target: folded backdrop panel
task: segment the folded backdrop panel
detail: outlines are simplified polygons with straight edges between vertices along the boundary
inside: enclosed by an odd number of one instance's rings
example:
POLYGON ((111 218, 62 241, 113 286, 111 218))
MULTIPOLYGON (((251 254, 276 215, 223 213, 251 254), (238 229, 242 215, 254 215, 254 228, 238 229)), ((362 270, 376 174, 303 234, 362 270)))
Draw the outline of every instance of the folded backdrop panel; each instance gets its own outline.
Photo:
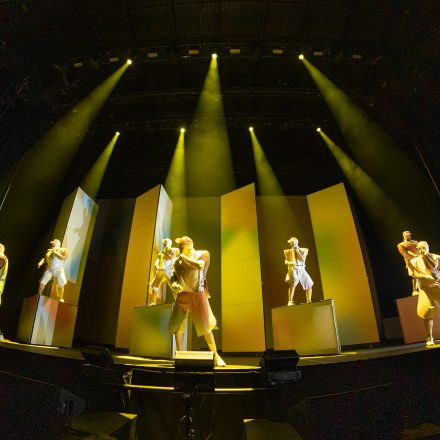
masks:
POLYGON ((222 309, 222 351, 227 352, 259 352, 265 350, 265 338, 259 243, 255 188, 254 183, 227 194, 221 196, 221 246, 222 250, 221 259, 222 309))
MULTIPOLYGON (((64 292, 64 299, 67 304, 78 305, 85 266, 96 219, 99 207, 81 188, 78 188, 66 198, 64 202, 54 231, 53 238, 58 238, 62 243, 62 247, 67 248, 69 254, 64 264, 64 268, 67 281, 64 292)), ((55 287, 55 283, 52 284, 50 297, 57 298, 55 287)))
POLYGON ((352 345, 379 342, 379 335, 376 315, 373 303, 372 292, 369 281, 363 253, 344 185, 342 183, 307 196, 317 251, 323 291, 324 299, 334 299, 336 315, 341 345, 352 345))
POLYGON ((64 201, 56 225, 53 237, 61 240, 62 246, 68 249, 69 254, 64 264, 64 268, 67 281, 64 292, 64 304, 58 301, 55 289, 55 283, 52 282, 50 297, 44 296, 40 298, 37 296, 24 299, 17 331, 17 339, 35 344, 50 345, 61 345, 69 348, 72 343, 79 300, 84 270, 98 210, 98 206, 81 188, 77 188, 64 201))
MULTIPOLYGON (((285 259, 284 250, 291 246, 286 241, 293 236, 298 237, 300 246, 310 249, 306 261, 306 270, 314 281, 313 292, 313 301, 323 300, 323 295, 317 253, 311 220, 306 196, 257 196, 258 228, 260 244, 262 284, 263 292, 266 335, 266 348, 273 348, 272 331, 272 309, 278 307, 287 305, 288 297, 288 285, 285 281, 287 267, 284 263, 285 259)), ((297 304, 306 302, 304 291, 299 284, 295 291, 294 299, 297 304)))
MULTIPOLYGON (((154 265, 159 253, 163 248, 162 238, 170 238, 170 233, 172 210, 172 203, 164 188, 161 185, 160 191, 156 215, 153 246, 152 247, 152 253, 150 261, 149 282, 154 278, 154 265)), ((166 301, 167 283, 164 283, 160 289, 157 298, 157 304, 164 304, 166 301)))
POLYGON ((79 305, 75 335, 83 343, 115 345, 116 333, 121 292, 127 251, 133 214, 136 199, 99 199, 99 210, 91 243, 85 271, 79 305))
POLYGON ((140 196, 136 199, 132 221, 125 265, 120 301, 115 346, 122 348, 128 348, 130 343, 133 308, 146 305, 150 275, 154 246, 160 247, 157 242, 169 234, 171 221, 171 216, 164 215, 171 210, 170 206, 171 202, 162 186, 159 185, 140 196), (160 231, 156 237, 156 230, 160 231), (164 212, 159 213, 159 209, 164 212))

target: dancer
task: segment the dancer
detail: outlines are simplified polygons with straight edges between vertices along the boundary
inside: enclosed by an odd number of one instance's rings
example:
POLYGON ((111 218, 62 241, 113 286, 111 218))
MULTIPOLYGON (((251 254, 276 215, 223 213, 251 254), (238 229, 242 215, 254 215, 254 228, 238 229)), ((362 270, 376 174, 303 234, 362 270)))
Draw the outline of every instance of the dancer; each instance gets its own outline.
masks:
POLYGON ((413 275, 413 268, 411 263, 411 259, 416 258, 419 254, 417 247, 418 242, 411 239, 411 231, 405 231, 402 233, 403 237, 403 241, 397 245, 397 249, 404 259, 406 268, 410 277, 412 278, 412 291, 413 295, 418 294, 417 287, 417 279, 413 275))
POLYGON ((306 299, 307 303, 312 303, 312 291, 313 281, 305 269, 305 263, 308 253, 308 249, 299 247, 298 239, 295 237, 291 237, 287 242, 291 245, 290 249, 284 250, 285 262, 288 269, 285 280, 289 284, 288 293, 288 306, 294 305, 294 294, 296 286, 300 283, 306 294, 306 299))
POLYGON ((193 240, 189 237, 185 236, 174 240, 179 244, 180 250, 180 254, 176 259, 174 263, 174 270, 172 287, 176 297, 176 302, 169 323, 169 331, 175 335, 177 350, 182 350, 184 322, 187 316, 188 312, 192 312, 192 319, 198 336, 204 336, 207 343, 211 351, 214 352, 214 359, 215 365, 222 367, 226 365, 217 352, 217 348, 212 330, 216 327, 216 320, 213 314, 208 300, 209 296, 206 279, 206 274, 208 270, 210 262, 210 253, 206 250, 195 250, 193 246, 193 240))
POLYGON ((1 304, 1 299, 4 288, 6 281, 8 270, 8 259, 5 254, 5 247, 4 245, 0 243, 0 306, 1 304))
POLYGON ((439 305, 440 299, 440 256, 429 252, 429 244, 425 241, 421 241, 416 245, 419 255, 411 260, 413 275, 418 281, 418 289, 419 293, 417 309, 418 316, 424 319, 425 330, 427 338, 426 342, 426 346, 431 346, 435 345, 433 335, 433 320, 435 312, 434 304, 439 305))
POLYGON ((46 262, 46 269, 41 278, 38 291, 38 295, 42 295, 44 289, 47 283, 53 278, 56 284, 56 292, 59 301, 64 302, 64 287, 67 283, 64 271, 64 261, 68 256, 68 251, 66 248, 62 248, 60 240, 55 239, 50 242, 52 246, 46 253, 45 257, 40 260, 38 264, 38 269, 46 262))
POLYGON ((149 292, 152 297, 148 305, 151 306, 156 305, 159 290, 165 281, 171 288, 171 279, 173 272, 173 264, 179 253, 179 248, 172 248, 172 239, 166 238, 161 241, 164 243, 164 248, 159 252, 154 265, 154 277, 150 284, 149 292))

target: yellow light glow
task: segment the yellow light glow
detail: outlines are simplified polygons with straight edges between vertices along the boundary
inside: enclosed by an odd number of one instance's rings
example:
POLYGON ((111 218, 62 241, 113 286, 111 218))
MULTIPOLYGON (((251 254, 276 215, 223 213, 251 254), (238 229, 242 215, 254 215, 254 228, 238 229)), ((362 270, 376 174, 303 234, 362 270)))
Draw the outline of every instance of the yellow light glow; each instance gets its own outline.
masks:
POLYGON ((217 54, 215 53, 213 53, 212 56, 213 59, 217 59, 217 54))
POLYGON ((180 132, 183 133, 185 133, 186 129, 185 131, 185 128, 181 127, 183 128, 180 128, 180 132))
POLYGON ((251 125, 249 128, 250 133, 251 131, 252 133, 254 129, 251 125))
POLYGON ((131 59, 127 59, 127 61, 126 61, 128 65, 131 65, 132 64, 132 60, 131 59))
POLYGON ((321 128, 319 127, 315 130, 318 132, 322 131, 321 130, 321 128))
POLYGON ((115 133, 118 137, 120 134, 120 132, 118 131, 115 133))
POLYGON ((304 55, 302 54, 300 54, 298 58, 301 60, 305 59, 304 58, 304 55))

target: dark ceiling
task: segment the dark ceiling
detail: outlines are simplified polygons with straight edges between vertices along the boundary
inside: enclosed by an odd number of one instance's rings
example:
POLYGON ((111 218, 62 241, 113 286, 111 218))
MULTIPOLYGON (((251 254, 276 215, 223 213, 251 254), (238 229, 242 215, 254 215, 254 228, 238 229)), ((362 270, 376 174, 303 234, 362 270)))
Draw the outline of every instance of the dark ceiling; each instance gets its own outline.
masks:
POLYGON ((440 176, 440 163, 438 159, 440 78, 440 2, 417 0, 376 1, 348 0, 261 1, 109 0, 34 0, 12 1, 0 0, 0 128, 0 148, 5 145, 19 113, 28 112, 40 115, 40 133, 101 82, 129 56, 134 62, 114 91, 88 135, 69 175, 69 181, 77 182, 115 131, 122 133, 101 189, 101 196, 118 197, 137 195, 164 180, 181 125, 191 123, 212 53, 217 51, 225 110, 237 183, 243 185, 256 180, 248 128, 251 123, 286 193, 304 194, 341 181, 343 176, 314 129, 321 125, 344 148, 343 140, 322 97, 297 56, 301 52, 346 92, 417 161, 422 164, 414 147, 415 141, 437 180, 440 176), (240 49, 240 54, 231 54, 230 49, 240 49))

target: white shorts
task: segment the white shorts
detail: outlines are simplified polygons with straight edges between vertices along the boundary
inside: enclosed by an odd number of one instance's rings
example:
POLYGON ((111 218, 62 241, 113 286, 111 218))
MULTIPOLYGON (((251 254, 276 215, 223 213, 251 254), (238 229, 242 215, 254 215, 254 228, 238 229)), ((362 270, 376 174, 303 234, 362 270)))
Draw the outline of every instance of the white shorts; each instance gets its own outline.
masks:
POLYGON ((313 281, 305 269, 305 266, 292 266, 294 267, 288 271, 285 281, 290 284, 295 284, 300 283, 303 289, 306 290, 311 289, 313 285, 313 281))
POLYGON ((46 285, 53 277, 55 281, 55 282, 58 287, 62 287, 66 285, 67 283, 63 267, 59 269, 46 269, 41 279, 40 278, 40 283, 46 285))

